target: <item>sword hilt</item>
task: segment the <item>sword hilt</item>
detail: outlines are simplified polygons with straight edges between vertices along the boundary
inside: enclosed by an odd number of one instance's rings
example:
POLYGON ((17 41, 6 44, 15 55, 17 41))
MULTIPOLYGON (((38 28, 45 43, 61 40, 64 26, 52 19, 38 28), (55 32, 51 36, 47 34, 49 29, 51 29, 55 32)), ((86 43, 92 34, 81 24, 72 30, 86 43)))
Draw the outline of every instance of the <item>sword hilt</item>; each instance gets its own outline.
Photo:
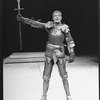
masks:
POLYGON ((20 8, 20 0, 17 0, 18 6, 19 7, 14 9, 14 10, 18 10, 18 14, 20 14, 20 11, 24 9, 25 8, 20 8))

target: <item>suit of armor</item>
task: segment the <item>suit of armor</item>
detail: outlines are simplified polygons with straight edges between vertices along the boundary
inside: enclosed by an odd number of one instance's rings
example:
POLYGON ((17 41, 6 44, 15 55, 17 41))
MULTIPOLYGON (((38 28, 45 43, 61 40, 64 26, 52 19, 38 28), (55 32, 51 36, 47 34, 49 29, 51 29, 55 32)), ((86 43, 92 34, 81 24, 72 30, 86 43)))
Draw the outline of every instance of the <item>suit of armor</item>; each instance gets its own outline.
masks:
MULTIPOLYGON (((52 21, 50 21, 46 23, 42 23, 38 21, 35 21, 31 19, 26 18, 21 16, 21 19, 20 20, 25 23, 31 25, 33 27, 39 28, 43 28, 46 29, 46 30, 48 34, 48 41, 46 46, 45 59, 46 57, 45 62, 43 74, 43 81, 44 79, 43 86, 43 95, 41 100, 46 100, 46 97, 49 86, 49 82, 51 75, 52 69, 54 64, 57 64, 58 66, 59 72, 63 82, 64 87, 66 94, 66 96, 69 96, 70 94, 68 82, 67 78, 68 76, 66 71, 66 67, 65 62, 66 61, 65 56, 64 43, 63 43, 65 38, 65 40, 66 40, 69 53, 70 53, 70 57, 68 58, 72 57, 70 58, 74 57, 75 53, 74 55, 74 48, 75 44, 72 37, 71 36, 70 31, 68 25, 60 23, 59 24, 55 23, 52 21)), ((72 59, 71 59, 72 61, 74 60, 72 59)), ((68 98, 67 100, 69 100, 68 98)))
POLYGON ((69 36, 70 33, 68 33, 69 31, 69 29, 67 25, 65 24, 58 24, 60 25, 52 24, 54 25, 50 24, 52 25, 48 27, 48 26, 46 27, 50 29, 48 29, 49 31, 47 32, 49 32, 48 36, 48 40, 46 48, 46 57, 48 57, 52 58, 52 56, 54 52, 55 51, 59 51, 56 53, 56 57, 59 58, 64 58, 65 57, 64 50, 64 43, 63 43, 66 36, 66 39, 69 39, 66 41, 71 42, 72 40, 74 44, 74 42, 72 38, 70 34, 69 36))

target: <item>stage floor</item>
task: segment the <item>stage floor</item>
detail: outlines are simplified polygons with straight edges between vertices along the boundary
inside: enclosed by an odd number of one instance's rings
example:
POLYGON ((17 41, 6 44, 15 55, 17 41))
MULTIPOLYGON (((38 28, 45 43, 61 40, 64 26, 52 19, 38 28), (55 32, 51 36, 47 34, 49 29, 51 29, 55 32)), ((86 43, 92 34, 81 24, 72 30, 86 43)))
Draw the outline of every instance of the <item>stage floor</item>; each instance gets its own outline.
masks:
MULTIPOLYGON (((3 96, 4 100, 40 100, 42 93, 42 82, 43 84, 42 76, 44 65, 44 53, 40 52, 38 53, 15 53, 9 56, 8 58, 4 59, 3 66, 3 96)), ((68 74, 68 79, 71 93, 72 97, 72 100, 99 100, 99 75, 97 58, 94 56, 87 56, 83 55, 85 56, 76 56, 75 58, 75 62, 74 62, 70 64, 66 63, 67 70, 68 74)), ((66 100, 65 92, 63 88, 63 84, 62 83, 60 75, 59 77, 58 69, 56 65, 54 65, 52 74, 50 82, 50 86, 48 92, 47 100, 66 100)))

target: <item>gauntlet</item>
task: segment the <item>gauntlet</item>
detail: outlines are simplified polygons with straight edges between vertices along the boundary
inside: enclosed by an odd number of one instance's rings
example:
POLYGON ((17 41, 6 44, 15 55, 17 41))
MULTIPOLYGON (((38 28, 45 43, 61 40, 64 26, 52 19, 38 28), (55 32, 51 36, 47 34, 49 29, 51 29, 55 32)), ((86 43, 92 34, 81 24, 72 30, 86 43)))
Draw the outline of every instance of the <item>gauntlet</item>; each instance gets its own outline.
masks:
POLYGON ((19 14, 16 16, 17 20, 17 21, 21 21, 22 20, 22 16, 23 15, 19 14))
POLYGON ((74 52, 70 52, 69 59, 68 63, 70 63, 74 62, 75 53, 74 52))

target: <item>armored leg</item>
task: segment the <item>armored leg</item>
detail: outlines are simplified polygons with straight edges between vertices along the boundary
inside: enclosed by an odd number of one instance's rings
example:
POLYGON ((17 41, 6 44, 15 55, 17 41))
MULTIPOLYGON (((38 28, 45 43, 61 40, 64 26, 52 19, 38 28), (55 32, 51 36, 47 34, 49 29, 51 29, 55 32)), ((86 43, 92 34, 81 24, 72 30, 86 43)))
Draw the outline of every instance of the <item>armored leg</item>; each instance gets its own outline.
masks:
POLYGON ((70 94, 68 80, 67 81, 68 76, 66 71, 65 60, 63 59, 59 59, 57 63, 60 75, 62 79, 64 88, 66 93, 67 100, 72 100, 70 99, 69 98, 70 94))
POLYGON ((43 94, 41 100, 46 100, 47 92, 49 87, 49 83, 51 75, 53 64, 52 59, 48 57, 47 56, 45 63, 43 75, 43 81, 44 79, 43 84, 43 94))

